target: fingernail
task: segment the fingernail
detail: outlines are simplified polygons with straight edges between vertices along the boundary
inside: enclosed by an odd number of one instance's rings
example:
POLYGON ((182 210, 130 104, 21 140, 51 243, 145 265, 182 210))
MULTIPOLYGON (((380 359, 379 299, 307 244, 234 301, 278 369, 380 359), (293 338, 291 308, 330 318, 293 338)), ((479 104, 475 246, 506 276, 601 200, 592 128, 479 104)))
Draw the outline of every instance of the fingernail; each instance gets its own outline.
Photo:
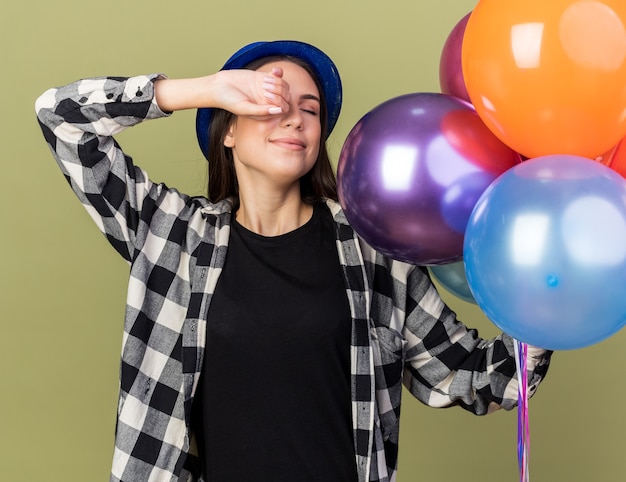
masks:
POLYGON ((271 100, 275 99, 276 96, 273 93, 265 91, 264 94, 265 97, 271 100))
POLYGON ((278 114, 282 113, 282 108, 280 107, 270 107, 268 111, 271 114, 278 114))

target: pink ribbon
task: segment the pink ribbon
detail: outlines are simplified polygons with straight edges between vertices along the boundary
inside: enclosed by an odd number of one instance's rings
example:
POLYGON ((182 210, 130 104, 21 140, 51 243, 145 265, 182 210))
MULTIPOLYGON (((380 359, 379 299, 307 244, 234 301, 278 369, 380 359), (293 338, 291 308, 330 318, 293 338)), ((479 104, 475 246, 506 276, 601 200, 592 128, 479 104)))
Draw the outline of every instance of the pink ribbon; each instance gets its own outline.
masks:
POLYGON ((518 464, 520 476, 520 482, 529 482, 529 474, 528 472, 529 462, 530 435, 528 413, 528 372, 527 367, 528 345, 519 341, 515 341, 515 355, 517 371, 518 387, 518 464))

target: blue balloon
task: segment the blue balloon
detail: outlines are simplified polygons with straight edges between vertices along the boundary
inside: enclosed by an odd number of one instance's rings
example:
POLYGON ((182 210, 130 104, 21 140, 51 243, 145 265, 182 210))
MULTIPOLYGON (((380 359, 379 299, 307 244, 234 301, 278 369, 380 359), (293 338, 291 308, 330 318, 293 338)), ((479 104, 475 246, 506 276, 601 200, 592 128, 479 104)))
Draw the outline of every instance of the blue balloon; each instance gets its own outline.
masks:
POLYGON ((478 305, 491 321, 503 331, 523 342, 548 349, 576 349, 596 343, 619 331, 626 322, 626 179, 602 164, 582 157, 566 155, 550 155, 528 160, 509 170, 496 179, 480 197, 469 219, 464 241, 464 259, 468 284, 478 305))
POLYGON ((449 264, 434 265, 427 267, 435 279, 443 287, 453 295, 467 302, 476 304, 467 281, 465 271, 465 266, 463 261, 448 263, 449 264))

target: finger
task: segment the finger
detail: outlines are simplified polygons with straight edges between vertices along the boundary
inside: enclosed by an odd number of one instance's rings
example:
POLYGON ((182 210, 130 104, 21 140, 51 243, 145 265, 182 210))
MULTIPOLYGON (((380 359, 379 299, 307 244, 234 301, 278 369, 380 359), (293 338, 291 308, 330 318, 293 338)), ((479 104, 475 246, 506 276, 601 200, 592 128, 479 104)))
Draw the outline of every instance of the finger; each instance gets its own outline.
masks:
POLYGON ((266 104, 246 103, 246 105, 241 107, 241 112, 245 112, 245 114, 240 114, 249 117, 270 117, 279 114, 283 113, 283 108, 274 104, 266 104))
POLYGON ((283 81, 278 81, 274 79, 265 78, 262 86, 263 90, 263 95, 266 101, 280 108, 285 112, 289 107, 290 97, 289 87, 287 83, 283 81))
POLYGON ((273 76, 282 78, 283 74, 283 69, 280 67, 273 67, 271 71, 271 73, 273 76))

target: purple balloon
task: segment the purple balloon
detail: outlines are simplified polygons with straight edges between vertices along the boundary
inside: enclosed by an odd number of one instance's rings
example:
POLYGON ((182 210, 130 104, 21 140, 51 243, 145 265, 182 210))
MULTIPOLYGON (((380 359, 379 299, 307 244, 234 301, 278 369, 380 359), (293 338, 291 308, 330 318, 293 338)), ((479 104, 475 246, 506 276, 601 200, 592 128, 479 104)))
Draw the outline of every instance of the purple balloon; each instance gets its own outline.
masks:
POLYGON ((453 95, 469 102, 470 100, 466 87, 462 70, 462 62, 461 58, 463 37, 471 12, 463 17, 455 26, 450 33, 444 45, 440 59, 439 70, 439 76, 441 92, 449 95, 453 95))
POLYGON ((374 108, 357 123, 347 137, 339 157, 337 173, 339 198, 348 220, 359 235, 377 250, 392 258, 416 264, 437 265, 462 259, 465 228, 473 207, 486 188, 502 173, 521 161, 520 156, 497 139, 480 119, 471 105, 456 97, 434 93, 416 93, 393 98, 374 108))

